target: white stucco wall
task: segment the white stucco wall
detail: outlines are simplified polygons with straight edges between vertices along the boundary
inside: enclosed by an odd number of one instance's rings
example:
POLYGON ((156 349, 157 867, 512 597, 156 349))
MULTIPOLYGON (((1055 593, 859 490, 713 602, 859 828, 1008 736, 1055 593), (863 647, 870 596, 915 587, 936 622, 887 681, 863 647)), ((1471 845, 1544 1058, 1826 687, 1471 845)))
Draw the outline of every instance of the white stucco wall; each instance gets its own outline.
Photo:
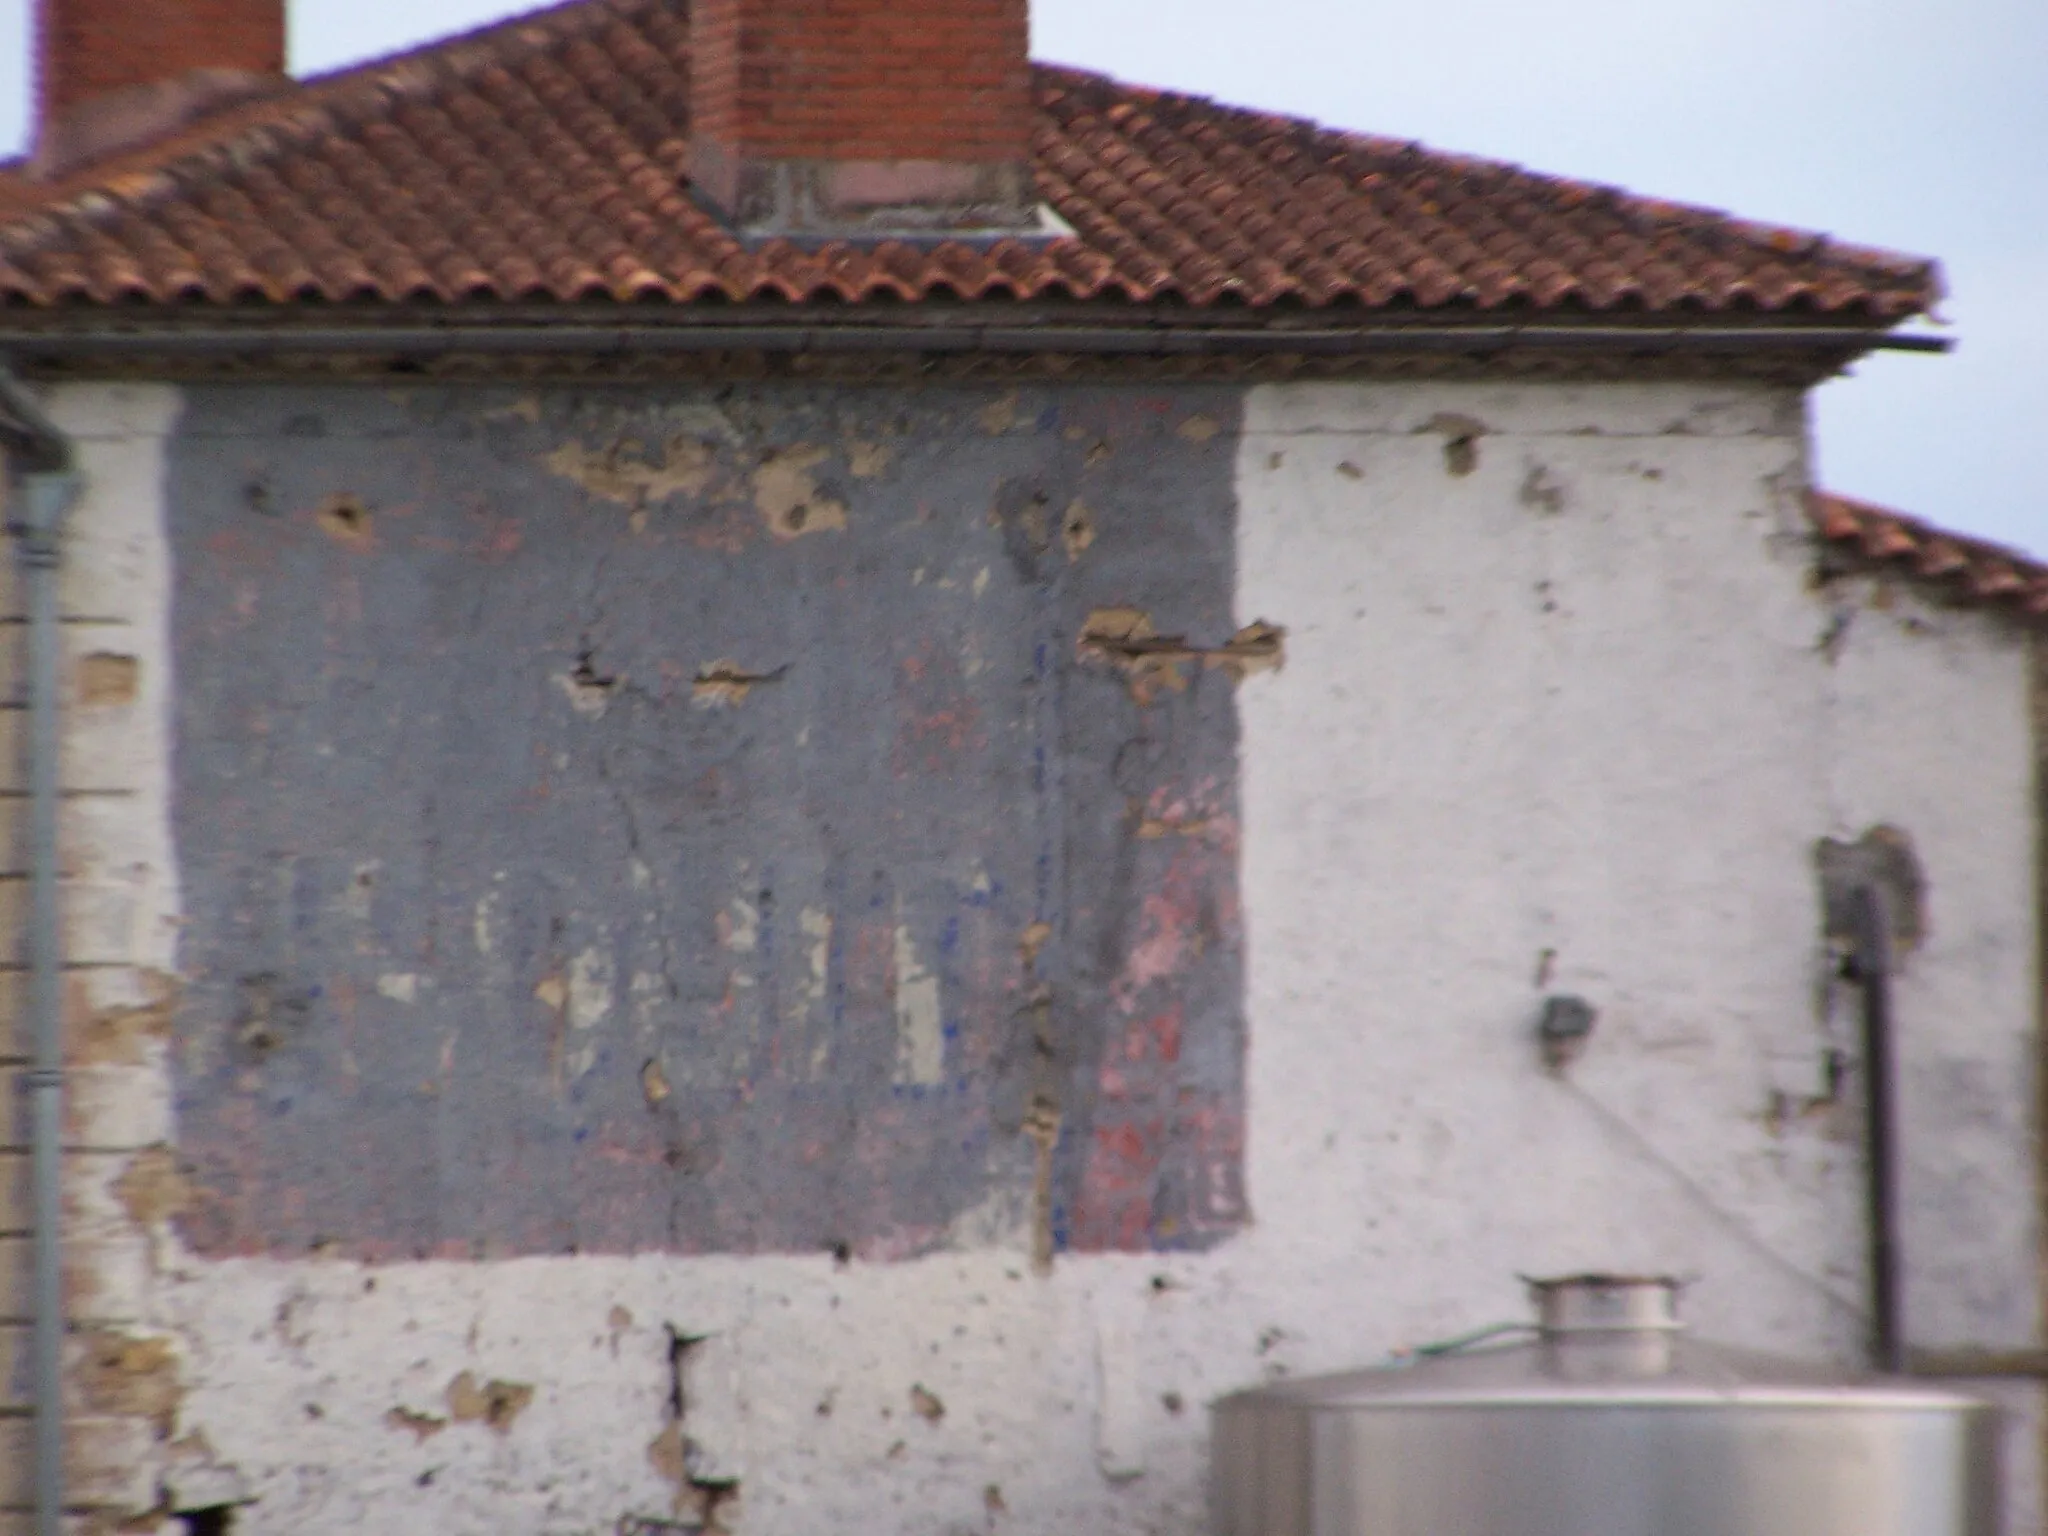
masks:
MULTIPOLYGON (((1287 626, 1287 665, 1243 683, 1243 874, 1250 963, 1250 1229, 1207 1256, 1070 1258, 1034 1275, 1021 1232, 910 1263, 835 1268, 828 1258, 572 1258, 390 1265, 193 1258, 158 1221, 124 1281, 133 1331, 176 1342, 179 1448, 154 1464, 189 1503, 247 1493, 237 1531, 610 1532, 622 1515, 674 1516, 663 1460, 669 1328, 699 1336, 686 1383, 695 1475, 741 1479, 734 1526, 763 1534, 1185 1532, 1202 1529, 1203 1403, 1267 1374, 1369 1362, 1393 1347, 1523 1313, 1514 1274, 1615 1267, 1697 1275, 1687 1308, 1702 1332, 1806 1355, 1857 1353, 1862 1203, 1853 1118, 1821 1113, 1774 1125, 1770 1096, 1818 1091, 1823 1030, 1813 840, 1887 822, 1910 834, 1929 875, 1928 936, 1901 982, 1912 1325, 1920 1343, 2007 1346, 2037 1341, 2032 835, 2024 646, 1994 623, 1854 584, 1814 593, 1800 514, 1804 433, 1796 396, 1755 386, 1386 385, 1265 387, 1250 394, 1240 455, 1239 616, 1287 626), (1562 1081, 1539 1071, 1530 1031, 1547 992, 1580 993, 1601 1011, 1589 1050, 1562 1081), (451 1383, 530 1385, 502 1428, 451 1416, 451 1383)), ((130 904, 107 958, 137 996, 178 918, 163 792, 168 735, 161 434, 177 410, 174 391, 75 387, 59 392, 63 420, 90 432, 80 539, 130 551, 134 578, 111 595, 147 682, 126 716, 74 721, 74 744, 118 726, 135 781, 120 819, 76 831, 77 915, 111 882, 130 904)), ((121 1146, 164 1135, 159 1057, 126 1068, 142 1116, 121 1146)), ((77 1172, 79 1205, 118 1227, 117 1160, 77 1172)), ((2017 1445, 2018 1483, 2030 1490, 2035 1456, 2017 1445)), ((2029 1490, 2012 1529, 2038 1528, 2029 1490)))

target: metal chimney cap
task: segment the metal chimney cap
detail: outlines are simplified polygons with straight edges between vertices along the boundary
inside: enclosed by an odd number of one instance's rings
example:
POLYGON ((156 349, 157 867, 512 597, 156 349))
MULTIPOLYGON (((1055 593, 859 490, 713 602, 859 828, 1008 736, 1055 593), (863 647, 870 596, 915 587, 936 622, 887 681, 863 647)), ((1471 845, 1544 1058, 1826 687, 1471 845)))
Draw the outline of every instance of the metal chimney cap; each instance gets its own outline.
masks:
POLYGON ((1684 1283, 1673 1277, 1588 1273, 1552 1278, 1523 1277, 1537 1308, 1539 1331, 1546 1336, 1590 1334, 1673 1333, 1685 1328, 1676 1313, 1677 1296, 1684 1283))

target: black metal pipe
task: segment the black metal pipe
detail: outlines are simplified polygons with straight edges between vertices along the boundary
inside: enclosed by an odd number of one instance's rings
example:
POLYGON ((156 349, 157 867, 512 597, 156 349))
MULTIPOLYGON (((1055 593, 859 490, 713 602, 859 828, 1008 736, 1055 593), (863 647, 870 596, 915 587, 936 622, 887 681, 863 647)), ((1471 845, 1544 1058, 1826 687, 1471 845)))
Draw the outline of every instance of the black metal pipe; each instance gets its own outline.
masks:
POLYGON ((1903 1315, 1894 1100, 1895 1061, 1890 1002, 1890 938, 1884 896, 1875 886, 1865 884, 1855 894, 1853 974, 1861 995, 1863 1046, 1872 1356, 1878 1370, 1903 1374, 1909 1366, 1903 1315))

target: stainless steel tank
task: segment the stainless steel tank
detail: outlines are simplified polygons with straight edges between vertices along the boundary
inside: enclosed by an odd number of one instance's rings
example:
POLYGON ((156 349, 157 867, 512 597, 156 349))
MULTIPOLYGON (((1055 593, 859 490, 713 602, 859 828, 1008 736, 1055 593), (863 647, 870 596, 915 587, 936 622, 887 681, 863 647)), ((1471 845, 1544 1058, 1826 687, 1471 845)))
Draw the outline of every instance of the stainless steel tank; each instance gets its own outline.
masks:
POLYGON ((1676 1317, 1677 1283, 1663 1279, 1580 1276, 1532 1283, 1539 1320, 1520 1342, 1449 1353, 1408 1366, 1289 1381, 1227 1397, 1213 1407, 1215 1536, 1999 1536, 1999 1424, 1989 1404, 1925 1384, 1800 1365, 1689 1338, 1676 1317))

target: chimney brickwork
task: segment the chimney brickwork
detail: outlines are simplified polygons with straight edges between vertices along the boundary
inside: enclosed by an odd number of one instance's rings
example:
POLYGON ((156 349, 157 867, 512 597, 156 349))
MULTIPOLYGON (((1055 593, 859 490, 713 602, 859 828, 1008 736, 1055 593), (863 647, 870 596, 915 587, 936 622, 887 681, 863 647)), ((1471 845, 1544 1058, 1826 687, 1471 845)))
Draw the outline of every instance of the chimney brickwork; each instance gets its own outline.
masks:
POLYGON ((285 0, 39 0, 37 7, 35 166, 46 174, 58 173, 162 134, 212 109, 283 84, 285 76, 285 0))
POLYGON ((1037 222, 1029 162, 1032 117, 1026 0, 697 0, 691 21, 693 180, 700 194, 745 231, 766 234, 951 233, 1029 229, 1037 222))

